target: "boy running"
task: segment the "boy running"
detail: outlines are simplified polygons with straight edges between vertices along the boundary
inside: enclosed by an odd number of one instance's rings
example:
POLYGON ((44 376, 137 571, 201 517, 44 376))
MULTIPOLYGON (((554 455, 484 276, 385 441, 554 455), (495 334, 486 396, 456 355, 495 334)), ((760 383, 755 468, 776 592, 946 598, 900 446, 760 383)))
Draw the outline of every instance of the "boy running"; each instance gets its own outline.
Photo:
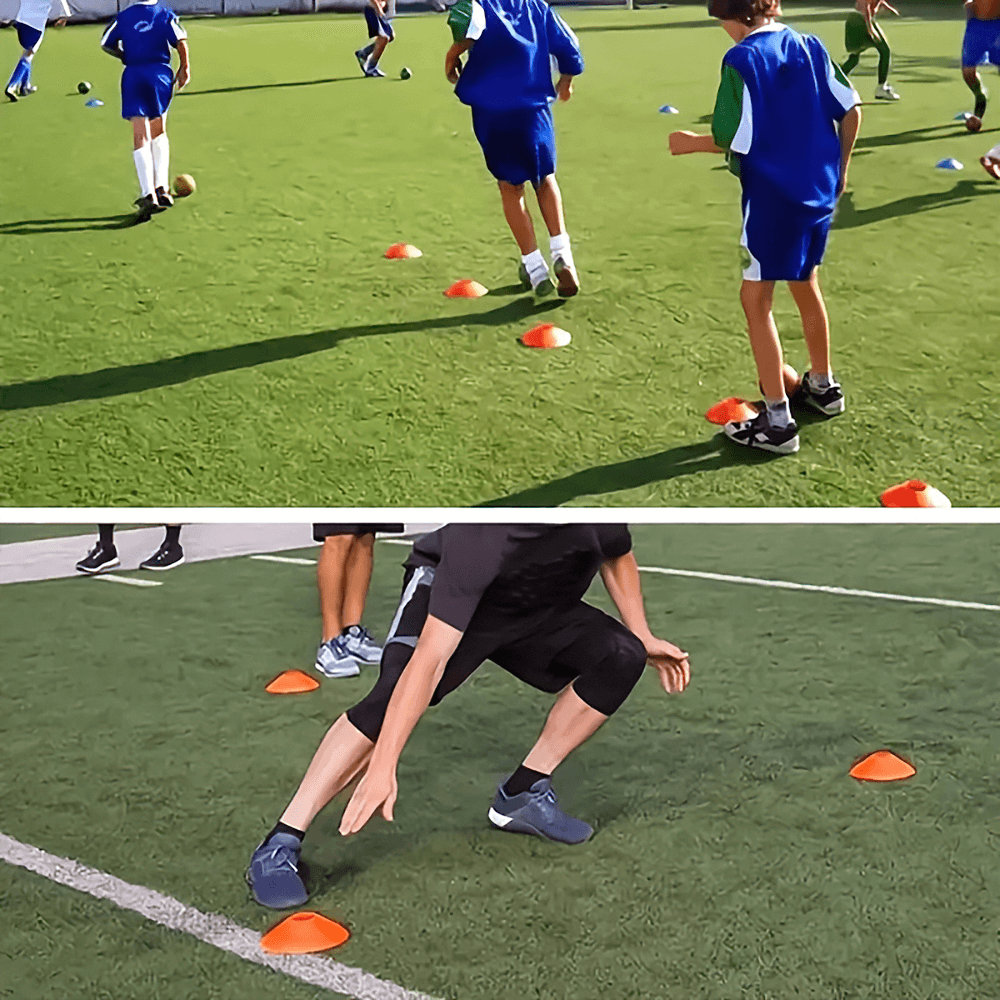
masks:
POLYGON ((978 66, 989 62, 1000 69, 1000 0, 966 0, 965 7, 967 22, 963 40, 962 57, 962 75, 966 84, 973 93, 975 100, 973 114, 966 121, 966 127, 971 132, 979 132, 987 105, 988 93, 977 70, 978 66))
POLYGON ((777 0, 710 0, 709 13, 720 20, 735 44, 725 55, 710 136, 681 131, 670 134, 670 151, 675 155, 697 152, 727 152, 731 168, 741 179, 745 262, 741 298, 764 400, 753 420, 726 424, 723 432, 737 444, 785 455, 799 450, 799 438, 784 387, 782 349, 771 309, 776 281, 787 281, 801 317, 812 369, 803 376, 802 398, 824 415, 836 415, 845 409, 844 395, 831 370, 828 317, 817 277, 837 201, 846 183, 848 165, 861 120, 860 98, 817 38, 802 35, 774 20, 781 13, 777 0))
POLYGON ((175 13, 156 0, 137 0, 119 14, 102 36, 101 45, 104 51, 124 62, 121 85, 122 117, 132 123, 134 146, 133 157, 142 195, 136 201, 140 222, 172 206, 173 200, 169 193, 169 143, 166 131, 166 117, 175 84, 179 90, 191 80, 187 36, 175 13), (180 62, 176 75, 171 70, 171 47, 177 49, 180 62))
POLYGON ((566 844, 580 844, 593 834, 592 826, 561 811, 552 788, 551 774, 568 755, 594 734, 627 699, 649 661, 666 693, 682 692, 690 680, 689 654, 653 635, 648 627, 630 535, 625 525, 489 525, 453 524, 431 533, 417 542, 405 564, 403 593, 382 656, 379 679, 365 699, 335 720, 317 750, 296 793, 275 826, 255 850, 246 874, 256 901, 278 910, 304 903, 309 895, 297 871, 304 835, 315 816, 356 777, 363 775, 342 816, 340 834, 358 833, 378 810, 390 821, 397 795, 397 762, 420 717, 468 679, 487 658, 528 685, 557 696, 539 738, 516 771, 498 788, 487 817, 500 830, 534 835, 566 844), (582 600, 598 572, 620 615, 620 622, 582 600))
POLYGON ((35 93, 38 89, 31 84, 31 75, 33 58, 41 43, 50 15, 58 20, 57 27, 73 14, 65 0, 21 0, 14 23, 22 53, 5 88, 5 95, 9 101, 16 102, 19 98, 35 93))
POLYGON ((378 68, 378 63, 387 45, 394 40, 394 32, 385 10, 385 0, 367 0, 364 11, 369 37, 375 40, 365 47, 356 51, 355 55, 365 77, 385 77, 385 73, 378 68))
POLYGON ((556 155, 551 103, 557 97, 568 102, 572 93, 572 78, 583 72, 584 64, 576 36, 544 0, 458 0, 449 13, 448 22, 455 41, 446 54, 445 73, 461 103, 471 106, 473 129, 490 172, 498 181, 505 217, 521 252, 520 281, 539 295, 550 294, 553 288, 548 267, 537 244, 534 225, 524 201, 524 187, 529 181, 534 188, 542 216, 549 233, 551 258, 560 296, 567 297, 578 293, 579 281, 565 225, 561 195, 555 176, 556 155), (561 75, 554 87, 551 79, 553 58, 561 75), (468 61, 463 71, 461 55, 468 52, 468 61))
POLYGON ((849 75, 859 63, 861 53, 873 46, 879 54, 878 73, 878 84, 874 95, 876 99, 895 101, 900 97, 887 82, 891 61, 891 52, 885 34, 875 20, 878 11, 883 7, 897 15, 900 13, 885 0, 856 0, 856 11, 849 14, 845 23, 845 47, 848 53, 848 57, 841 67, 845 75, 849 75))

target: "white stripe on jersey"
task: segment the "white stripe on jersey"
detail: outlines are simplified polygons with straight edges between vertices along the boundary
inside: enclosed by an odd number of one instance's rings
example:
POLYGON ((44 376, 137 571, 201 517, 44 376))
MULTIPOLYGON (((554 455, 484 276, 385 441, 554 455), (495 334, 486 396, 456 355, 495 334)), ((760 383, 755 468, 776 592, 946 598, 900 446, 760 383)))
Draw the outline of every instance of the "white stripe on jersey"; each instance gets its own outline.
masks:
POLYGON ((845 86, 836 76, 832 61, 828 56, 827 61, 827 84, 833 97, 846 112, 862 103, 860 96, 852 85, 845 86))
POLYGON ((100 43, 101 47, 105 47, 109 36, 115 29, 117 25, 117 20, 113 20, 102 37, 100 43))
POLYGON ((480 38, 486 26, 484 9, 476 0, 472 0, 471 8, 472 8, 469 26, 465 38, 473 40, 480 38))
POLYGON ((27 25, 40 31, 44 31, 51 12, 56 17, 70 16, 70 12, 62 0, 21 0, 15 21, 27 25))
POLYGON ((753 136, 753 125, 752 104, 749 90, 745 82, 742 100, 742 110, 740 124, 730 145, 730 149, 733 153, 744 154, 748 153, 751 147, 753 136))

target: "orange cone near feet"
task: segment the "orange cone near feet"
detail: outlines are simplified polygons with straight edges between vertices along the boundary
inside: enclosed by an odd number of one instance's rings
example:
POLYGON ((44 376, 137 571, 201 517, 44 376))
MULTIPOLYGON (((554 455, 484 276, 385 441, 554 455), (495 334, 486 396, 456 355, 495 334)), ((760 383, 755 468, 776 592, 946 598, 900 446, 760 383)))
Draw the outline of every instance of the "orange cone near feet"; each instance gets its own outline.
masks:
POLYGON ((915 768, 906 761, 887 750, 880 750, 869 755, 854 765, 850 770, 849 775, 860 780, 885 782, 904 779, 912 776, 916 773, 915 768))
POLYGON ((288 670, 279 675, 267 685, 265 689, 268 693, 279 694, 285 694, 302 693, 314 690, 320 686, 318 681, 299 670, 288 670))
POLYGON ((476 298, 484 296, 488 293, 488 289, 477 281, 469 279, 464 279, 453 283, 444 293, 447 297, 470 298, 476 298))
POLYGON ((526 346, 536 348, 554 348, 569 345, 572 336, 566 331, 551 324, 541 324, 521 335, 520 342, 526 346))
POLYGON ((948 508, 952 506, 950 501, 945 495, 935 488, 920 480, 913 479, 889 488, 879 496, 882 507, 891 508, 948 508))
POLYGON ((323 951, 339 946, 348 940, 350 933, 345 927, 315 912, 303 911, 287 917, 262 936, 260 944, 264 951, 277 954, 305 954, 323 951))
POLYGON ((390 259, 408 259, 422 257, 422 251, 412 245, 404 243, 397 243, 390 246, 384 253, 384 257, 390 259))
POLYGON ((757 415, 758 410, 750 401, 737 397, 729 397, 712 406, 705 414, 706 419, 713 424, 724 425, 730 422, 742 422, 751 420, 757 415))

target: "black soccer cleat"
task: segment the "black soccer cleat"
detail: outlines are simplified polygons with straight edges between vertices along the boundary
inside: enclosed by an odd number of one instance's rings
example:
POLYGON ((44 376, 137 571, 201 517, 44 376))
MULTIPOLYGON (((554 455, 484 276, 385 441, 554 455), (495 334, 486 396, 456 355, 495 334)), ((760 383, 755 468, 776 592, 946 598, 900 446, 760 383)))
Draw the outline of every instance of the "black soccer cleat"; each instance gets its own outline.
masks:
POLYGON ((159 571, 171 569, 184 563, 185 559, 182 547, 178 543, 171 544, 165 540, 156 552, 147 559, 140 563, 140 569, 154 570, 159 571))
POLYGON ((799 450, 798 428, 794 421, 784 427, 776 427, 771 422, 765 404, 759 403, 760 410, 755 417, 747 421, 734 421, 724 425, 723 432, 729 440, 739 445, 780 454, 793 454, 799 450))
POLYGON ((160 186, 155 189, 155 199, 160 209, 163 210, 173 207, 174 203, 174 199, 164 187, 160 186))
POLYGON ((115 546, 104 547, 99 541, 85 558, 76 563, 77 571, 91 575, 109 571, 120 566, 120 562, 115 546))

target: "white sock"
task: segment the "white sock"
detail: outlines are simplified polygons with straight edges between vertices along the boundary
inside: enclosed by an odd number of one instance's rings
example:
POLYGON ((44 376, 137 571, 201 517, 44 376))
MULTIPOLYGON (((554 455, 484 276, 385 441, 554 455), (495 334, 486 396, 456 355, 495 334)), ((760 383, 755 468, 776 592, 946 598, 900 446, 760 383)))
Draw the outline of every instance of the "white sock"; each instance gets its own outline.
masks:
POLYGON ((154 179, 154 187, 169 190, 170 185, 169 176, 169 140, 165 132, 151 140, 151 148, 154 179))
POLYGON ((573 258, 568 234, 564 232, 554 236, 550 236, 550 253, 553 263, 557 257, 562 257, 565 262, 568 266, 573 267, 573 258))
POLYGON ((533 287, 537 286, 548 274, 548 267, 540 250, 536 250, 527 255, 522 255, 521 260, 528 273, 529 279, 533 287))
POLYGON ((812 387, 819 389, 828 389, 833 382, 832 371, 828 370, 825 372, 810 371, 809 376, 809 381, 812 387))
POLYGON ((133 157, 142 195, 144 197, 152 194, 154 186, 154 172, 152 155, 149 144, 144 144, 140 149, 134 150, 133 157))
POLYGON ((999 143, 985 154, 988 158, 1000 159, 1000 143, 999 143))
POLYGON ((789 405, 787 397, 783 397, 780 401, 765 400, 769 419, 773 427, 780 428, 787 427, 792 421, 789 405))

